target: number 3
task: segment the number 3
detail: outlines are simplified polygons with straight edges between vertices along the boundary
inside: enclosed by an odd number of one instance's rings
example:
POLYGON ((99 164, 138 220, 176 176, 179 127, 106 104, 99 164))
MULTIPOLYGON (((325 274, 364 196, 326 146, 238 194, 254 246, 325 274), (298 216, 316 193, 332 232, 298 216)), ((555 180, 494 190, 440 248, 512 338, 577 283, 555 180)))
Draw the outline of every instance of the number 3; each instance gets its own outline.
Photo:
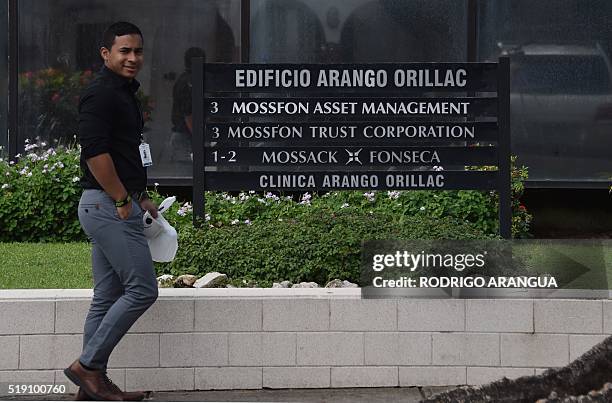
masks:
POLYGON ((211 102, 211 113, 213 113, 213 114, 218 112, 218 102, 211 102))

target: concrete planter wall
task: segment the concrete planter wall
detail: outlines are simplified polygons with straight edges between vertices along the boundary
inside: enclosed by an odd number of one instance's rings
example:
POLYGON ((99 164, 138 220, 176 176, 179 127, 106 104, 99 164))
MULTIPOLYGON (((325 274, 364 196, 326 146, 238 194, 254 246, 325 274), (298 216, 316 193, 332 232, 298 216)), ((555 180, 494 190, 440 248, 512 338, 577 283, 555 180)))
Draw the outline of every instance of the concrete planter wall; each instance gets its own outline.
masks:
MULTIPOLYGON (((612 333, 612 300, 450 299, 392 299, 362 300, 359 289, 160 289, 160 298, 134 326, 115 350, 109 364, 109 375, 121 388, 151 390, 365 387, 481 384, 500 378, 535 374, 545 368, 564 366, 612 333)), ((68 384, 70 392, 76 390, 60 371, 78 356, 81 350, 83 324, 92 290, 2 290, 0 294, 0 382, 68 384)))

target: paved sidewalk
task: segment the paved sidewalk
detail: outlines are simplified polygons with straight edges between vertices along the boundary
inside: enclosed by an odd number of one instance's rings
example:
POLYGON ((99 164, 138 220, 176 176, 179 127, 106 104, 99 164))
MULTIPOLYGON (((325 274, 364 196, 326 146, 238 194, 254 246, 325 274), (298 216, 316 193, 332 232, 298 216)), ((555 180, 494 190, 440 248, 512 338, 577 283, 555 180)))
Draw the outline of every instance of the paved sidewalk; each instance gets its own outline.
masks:
MULTIPOLYGON (((189 401, 212 402, 298 402, 319 403, 332 402, 347 403, 392 402, 415 403, 427 396, 449 388, 425 388, 353 388, 331 389, 273 389, 251 390, 215 391, 156 392, 152 392, 146 401, 189 401)), ((48 395, 46 396, 0 396, 0 400, 20 401, 25 400, 72 400, 74 395, 48 395)))

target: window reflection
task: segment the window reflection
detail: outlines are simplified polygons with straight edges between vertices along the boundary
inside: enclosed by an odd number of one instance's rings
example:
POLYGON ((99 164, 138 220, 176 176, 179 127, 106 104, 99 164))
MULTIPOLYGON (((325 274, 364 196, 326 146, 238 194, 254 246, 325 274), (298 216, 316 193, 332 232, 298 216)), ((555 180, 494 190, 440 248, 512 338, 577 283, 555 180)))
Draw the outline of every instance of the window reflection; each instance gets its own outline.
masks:
POLYGON ((492 61, 502 54, 508 54, 511 62, 511 122, 512 152, 519 156, 519 162, 529 167, 530 180, 608 180, 612 174, 612 134, 612 66, 610 59, 612 48, 612 30, 608 19, 612 12, 612 3, 604 0, 577 0, 529 2, 524 0, 480 0, 479 59, 492 61))
POLYGON ((25 138, 69 142, 74 140, 79 92, 89 81, 102 65, 99 53, 101 34, 108 25, 118 20, 126 20, 138 25, 144 34, 145 64, 138 77, 142 91, 140 97, 146 121, 144 136, 151 145, 154 163, 149 172, 149 177, 192 177, 191 163, 180 163, 171 157, 176 153, 171 153, 173 126, 172 117, 173 91, 180 76, 185 71, 184 54, 187 49, 197 47, 205 51, 209 61, 235 62, 239 54, 240 0, 205 1, 201 0, 162 1, 138 0, 92 0, 85 2, 77 0, 20 0, 19 4, 20 32, 19 52, 20 58, 19 94, 20 112, 19 131, 21 144, 25 138))
POLYGON ((345 62, 405 62, 428 61, 454 61, 465 60, 466 50, 466 5, 464 1, 433 0, 338 0, 330 2, 287 0, 253 0, 251 7, 252 34, 251 39, 251 61, 256 62, 313 62, 322 63, 345 62))

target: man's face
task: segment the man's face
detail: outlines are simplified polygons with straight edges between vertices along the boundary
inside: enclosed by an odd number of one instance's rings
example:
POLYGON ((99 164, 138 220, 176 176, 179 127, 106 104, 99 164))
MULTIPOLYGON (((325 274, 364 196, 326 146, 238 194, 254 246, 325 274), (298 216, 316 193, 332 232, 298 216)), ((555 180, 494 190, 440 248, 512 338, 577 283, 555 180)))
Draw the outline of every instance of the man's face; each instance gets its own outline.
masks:
POLYGON ((140 35, 136 34, 127 34, 129 35, 116 36, 113 44, 110 50, 104 47, 101 48, 101 56, 103 57, 105 66, 115 73, 123 77, 130 79, 135 78, 142 67, 144 61, 142 39, 140 35))

